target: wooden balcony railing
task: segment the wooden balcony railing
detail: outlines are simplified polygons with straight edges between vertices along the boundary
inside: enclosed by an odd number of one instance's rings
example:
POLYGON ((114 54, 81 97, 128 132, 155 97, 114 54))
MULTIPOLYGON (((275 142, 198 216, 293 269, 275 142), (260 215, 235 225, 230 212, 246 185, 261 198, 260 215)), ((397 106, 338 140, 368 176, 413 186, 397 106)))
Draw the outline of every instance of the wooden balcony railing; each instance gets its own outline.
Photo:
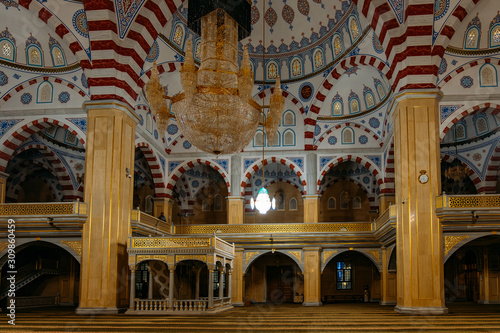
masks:
POLYGON ((131 219, 132 229, 138 233, 146 235, 170 235, 172 232, 172 223, 168 221, 164 221, 150 215, 139 210, 131 210, 131 219))

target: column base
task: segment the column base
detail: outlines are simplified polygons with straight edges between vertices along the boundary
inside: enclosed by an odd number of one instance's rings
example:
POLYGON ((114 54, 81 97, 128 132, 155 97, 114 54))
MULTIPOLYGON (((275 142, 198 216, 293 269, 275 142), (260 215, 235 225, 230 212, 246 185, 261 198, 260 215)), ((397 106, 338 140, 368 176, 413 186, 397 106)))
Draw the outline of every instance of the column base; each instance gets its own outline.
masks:
POLYGON ((302 306, 321 306, 323 305, 322 302, 304 302, 303 301, 302 306))
POLYGON ((393 301, 381 301, 379 304, 383 306, 390 305, 397 305, 397 302, 393 301))
POLYGON ((105 308, 84 308, 78 307, 75 312, 78 315, 103 315, 116 314, 125 312, 128 308, 127 307, 119 308, 115 307, 105 308))
POLYGON ((401 306, 397 305, 394 310, 399 313, 403 314, 422 315, 437 315, 444 314, 448 313, 448 308, 444 307, 409 307, 401 306))
POLYGON ((235 307, 243 307, 244 305, 244 303, 242 302, 234 302, 231 304, 235 307))

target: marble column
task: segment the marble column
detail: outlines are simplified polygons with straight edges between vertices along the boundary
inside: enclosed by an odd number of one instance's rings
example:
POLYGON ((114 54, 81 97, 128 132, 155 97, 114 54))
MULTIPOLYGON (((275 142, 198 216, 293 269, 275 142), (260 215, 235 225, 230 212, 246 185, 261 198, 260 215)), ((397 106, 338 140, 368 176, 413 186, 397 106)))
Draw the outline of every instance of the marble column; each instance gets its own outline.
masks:
POLYGON ((214 280, 213 276, 214 272, 214 267, 210 267, 209 265, 208 270, 208 309, 213 309, 213 298, 214 290, 213 286, 214 280))
POLYGON ((128 282, 128 255, 126 251, 128 236, 132 233, 130 227, 130 214, 132 207, 135 146, 135 126, 139 120, 127 104, 117 101, 90 101, 83 104, 87 114, 87 140, 85 162, 85 201, 87 205, 87 220, 82 229, 82 248, 79 307, 75 310, 77 314, 111 314, 124 310, 129 307, 128 282))
POLYGON ((136 276, 135 268, 134 268, 130 270, 130 302, 129 309, 133 311, 135 308, 135 288, 136 290, 135 281, 135 274, 136 276))
POLYGON ((396 98, 393 115, 394 119, 395 178, 397 220, 397 305, 395 309, 398 313, 413 314, 440 314, 447 313, 444 300, 444 275, 442 227, 436 215, 436 197, 440 194, 441 184, 439 121, 440 114, 438 104, 441 95, 436 91, 422 91, 402 94, 396 98), (423 174, 427 176, 428 180, 419 177, 423 174))
POLYGON ((321 247, 312 247, 310 248, 303 248, 304 256, 304 299, 303 306, 318 306, 322 305, 321 298, 321 247))
POLYGON ((231 288, 232 302, 233 306, 244 306, 243 297, 244 282, 243 277, 243 260, 244 248, 235 248, 235 257, 233 260, 233 265, 232 272, 234 276, 233 277, 230 284, 231 288))
POLYGON ((169 294, 168 305, 168 309, 171 310, 173 309, 174 291, 175 285, 174 280, 175 282, 175 272, 176 266, 172 265, 170 265, 168 266, 169 272, 169 294))

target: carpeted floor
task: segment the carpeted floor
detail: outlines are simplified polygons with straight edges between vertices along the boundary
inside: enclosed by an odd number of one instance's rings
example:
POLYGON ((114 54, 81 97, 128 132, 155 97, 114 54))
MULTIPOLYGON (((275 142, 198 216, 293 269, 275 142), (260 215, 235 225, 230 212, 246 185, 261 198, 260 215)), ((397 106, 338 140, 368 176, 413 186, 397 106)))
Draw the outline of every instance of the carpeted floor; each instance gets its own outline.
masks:
POLYGON ((438 316, 414 316, 396 314, 392 306, 382 306, 375 304, 328 304, 321 307, 303 307, 299 305, 285 304, 279 305, 265 304, 233 309, 216 315, 168 316, 131 316, 122 314, 109 316, 79 316, 74 314, 74 309, 60 308, 40 309, 16 313, 16 326, 8 325, 6 313, 1 314, 4 319, 0 322, 0 332, 170 332, 249 332, 330 332, 334 331, 353 332, 500 332, 500 305, 483 305, 454 303, 448 305, 449 314, 438 316))

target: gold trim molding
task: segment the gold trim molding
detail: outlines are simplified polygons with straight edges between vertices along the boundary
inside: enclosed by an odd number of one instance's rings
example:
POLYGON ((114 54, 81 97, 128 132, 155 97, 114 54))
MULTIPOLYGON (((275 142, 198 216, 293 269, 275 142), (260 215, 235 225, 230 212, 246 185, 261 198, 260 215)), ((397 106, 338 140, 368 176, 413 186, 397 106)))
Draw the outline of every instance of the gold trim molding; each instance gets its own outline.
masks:
POLYGON ((248 264, 248 263, 253 257, 259 253, 260 252, 246 252, 245 255, 246 257, 245 261, 245 265, 248 264))
POLYGON ((469 235, 461 235, 459 236, 445 236, 445 248, 444 255, 446 256, 453 247, 457 244, 464 239, 470 238, 469 237, 469 235))
POLYGON ((206 262, 207 256, 205 255, 176 255, 175 258, 176 263, 183 260, 199 260, 203 262, 206 262))
POLYGON ((0 244, 0 253, 7 248, 9 243, 6 241, 1 241, 0 244))
POLYGON ((301 251, 288 251, 288 253, 296 258, 299 262, 300 263, 302 264, 302 258, 301 251))
POLYGON ((211 247, 211 238, 133 238, 132 241, 131 247, 135 249, 144 248, 181 248, 204 247, 211 247))
POLYGON ((377 261, 378 262, 380 262, 380 252, 377 250, 367 250, 366 252, 372 255, 377 261))
POLYGON ((496 195, 494 196, 481 195, 477 196, 472 196, 448 197, 449 203, 449 208, 485 208, 500 207, 500 196, 496 195))
POLYGON ((323 265, 330 257, 338 252, 337 250, 325 250, 327 251, 323 251, 323 265))
POLYGON ((81 257, 82 255, 82 242, 80 241, 67 241, 61 240, 61 243, 65 245, 66 245, 72 249, 81 257))
POLYGON ((212 234, 216 232, 240 234, 259 233, 296 233, 319 232, 367 232, 372 231, 372 223, 319 223, 309 224, 296 223, 292 224, 269 224, 255 225, 251 224, 245 225, 193 225, 175 226, 174 231, 175 234, 212 234))

